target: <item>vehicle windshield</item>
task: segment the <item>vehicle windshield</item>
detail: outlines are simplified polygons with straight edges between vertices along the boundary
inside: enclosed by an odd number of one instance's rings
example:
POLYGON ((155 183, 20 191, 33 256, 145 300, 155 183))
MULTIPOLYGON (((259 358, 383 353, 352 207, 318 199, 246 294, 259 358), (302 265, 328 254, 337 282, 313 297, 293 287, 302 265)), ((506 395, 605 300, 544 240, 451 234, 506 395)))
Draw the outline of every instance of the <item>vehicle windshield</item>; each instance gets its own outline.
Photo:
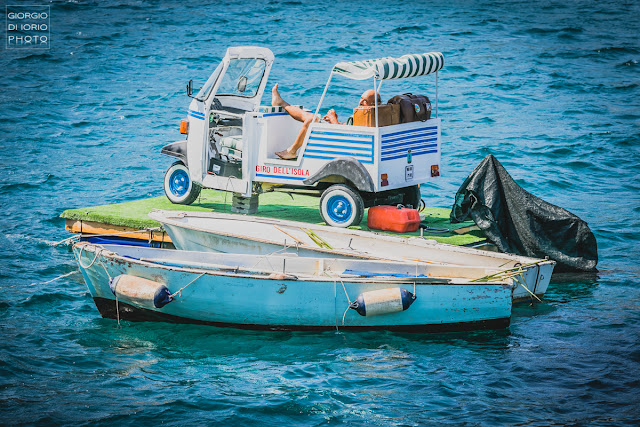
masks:
POLYGON ((265 71, 266 63, 263 59, 249 58, 242 58, 238 59, 231 59, 227 70, 223 77, 218 89, 216 95, 228 95, 245 97, 250 98, 256 96, 265 71))
POLYGON ((217 80, 222 69, 222 63, 220 63, 204 85, 195 96, 195 99, 202 101, 208 96, 215 83, 217 80))

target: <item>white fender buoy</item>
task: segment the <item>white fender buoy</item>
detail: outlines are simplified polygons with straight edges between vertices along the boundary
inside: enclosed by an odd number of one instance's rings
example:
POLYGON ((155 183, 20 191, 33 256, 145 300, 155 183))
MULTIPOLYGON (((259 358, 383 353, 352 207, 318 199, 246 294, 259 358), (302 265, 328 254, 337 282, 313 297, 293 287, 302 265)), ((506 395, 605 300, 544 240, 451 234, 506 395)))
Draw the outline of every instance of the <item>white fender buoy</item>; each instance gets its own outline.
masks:
POLYGON ((116 297, 139 306, 149 308, 161 308, 173 300, 169 291, 165 285, 151 280, 131 275, 123 274, 110 279, 109 284, 110 288, 116 297))
POLYGON ((363 316, 372 316, 400 312, 406 310, 415 301, 416 297, 410 292, 402 288, 388 288, 379 290, 364 292, 363 291, 349 307, 353 309, 363 316))

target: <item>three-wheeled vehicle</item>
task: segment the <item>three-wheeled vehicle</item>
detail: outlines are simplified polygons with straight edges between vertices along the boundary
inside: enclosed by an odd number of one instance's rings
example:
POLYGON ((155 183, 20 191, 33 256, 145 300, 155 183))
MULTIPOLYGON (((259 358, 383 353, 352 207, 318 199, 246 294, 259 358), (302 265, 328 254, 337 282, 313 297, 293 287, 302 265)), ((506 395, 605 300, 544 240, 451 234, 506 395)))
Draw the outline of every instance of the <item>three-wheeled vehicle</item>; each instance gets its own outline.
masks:
MULTIPOLYGON (((420 184, 439 176, 441 123, 437 115, 437 72, 445 62, 441 53, 406 55, 401 57, 337 63, 333 68, 315 111, 317 116, 334 75, 359 80, 372 79, 376 97, 383 80, 436 74, 435 117, 427 120, 378 127, 378 105, 375 106, 375 126, 360 126, 333 124, 320 121, 310 124, 296 160, 282 160, 275 153, 291 146, 303 125, 280 107, 261 107, 260 104, 274 59, 273 53, 265 47, 231 47, 206 83, 193 98, 188 109, 188 118, 181 122, 181 132, 187 134, 187 139, 169 144, 162 148, 162 153, 179 159, 167 169, 164 181, 164 192, 173 203, 190 204, 195 201, 203 187, 234 193, 232 211, 250 213, 257 211, 259 194, 268 191, 297 192, 320 196, 320 213, 327 224, 340 227, 356 225, 361 221, 365 208, 383 204, 403 204, 418 207, 421 199, 420 184)), ((188 96, 192 94, 191 81, 187 87, 188 96)))

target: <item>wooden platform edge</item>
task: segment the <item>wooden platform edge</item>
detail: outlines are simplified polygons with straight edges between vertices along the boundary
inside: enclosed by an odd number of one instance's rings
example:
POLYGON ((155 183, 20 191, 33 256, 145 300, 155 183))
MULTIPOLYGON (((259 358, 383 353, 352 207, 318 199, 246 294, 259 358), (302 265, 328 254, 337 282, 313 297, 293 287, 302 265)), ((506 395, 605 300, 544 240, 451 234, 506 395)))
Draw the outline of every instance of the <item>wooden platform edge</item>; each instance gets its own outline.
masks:
POLYGON ((137 230, 133 228, 108 224, 92 221, 85 221, 79 220, 65 219, 65 230, 74 233, 97 235, 115 236, 120 237, 157 242, 171 243, 171 239, 166 232, 148 229, 149 230, 137 230))

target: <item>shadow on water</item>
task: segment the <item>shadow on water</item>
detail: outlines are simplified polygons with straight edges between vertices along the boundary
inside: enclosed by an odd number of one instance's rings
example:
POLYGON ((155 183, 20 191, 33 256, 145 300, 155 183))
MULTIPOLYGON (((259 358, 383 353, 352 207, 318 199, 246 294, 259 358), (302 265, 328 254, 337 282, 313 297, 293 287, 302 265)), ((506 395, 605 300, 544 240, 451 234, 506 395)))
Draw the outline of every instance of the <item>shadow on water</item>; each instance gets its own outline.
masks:
POLYGON ((87 349, 103 349, 115 357, 126 356, 149 352, 160 358, 187 358, 191 360, 234 357, 267 360, 311 361, 325 359, 328 354, 346 349, 365 351, 383 348, 411 351, 417 346, 430 349, 447 347, 447 352, 454 352, 459 348, 473 351, 492 350, 506 350, 510 344, 510 329, 440 333, 402 333, 383 331, 354 332, 350 331, 301 332, 297 331, 251 331, 220 327, 149 322, 131 322, 121 321, 119 327, 116 321, 108 319, 95 319, 90 325, 94 333, 82 333, 76 342, 87 349))
POLYGON ((548 290, 545 296, 545 300, 551 302, 564 302, 577 299, 584 299, 592 297, 594 292, 598 285, 598 281, 603 272, 593 273, 588 272, 578 273, 573 273, 554 273, 551 280, 548 290))

